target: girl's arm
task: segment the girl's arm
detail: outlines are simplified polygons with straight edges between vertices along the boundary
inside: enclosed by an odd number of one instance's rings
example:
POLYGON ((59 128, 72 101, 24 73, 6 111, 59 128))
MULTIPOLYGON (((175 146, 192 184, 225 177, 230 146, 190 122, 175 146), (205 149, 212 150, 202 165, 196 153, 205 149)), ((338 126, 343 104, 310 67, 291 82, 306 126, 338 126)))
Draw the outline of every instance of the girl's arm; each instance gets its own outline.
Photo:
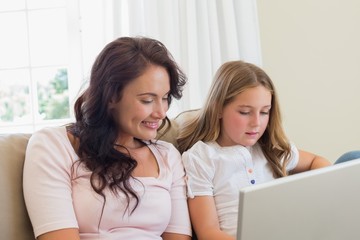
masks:
POLYGON ((299 150, 299 161, 296 167, 295 168, 292 172, 293 173, 297 173, 306 171, 319 168, 325 167, 331 165, 332 165, 328 160, 320 156, 316 155, 312 153, 301 150, 299 150))
POLYGON ((190 218, 194 229, 199 240, 235 240, 235 238, 231 236, 220 230, 219 222, 217 214, 214 200, 212 196, 198 196, 192 199, 188 199, 188 203, 190 214, 190 218))
POLYGON ((68 229, 63 229, 49 232, 41 235, 36 239, 40 240, 80 240, 78 229, 74 228, 66 228, 68 229))

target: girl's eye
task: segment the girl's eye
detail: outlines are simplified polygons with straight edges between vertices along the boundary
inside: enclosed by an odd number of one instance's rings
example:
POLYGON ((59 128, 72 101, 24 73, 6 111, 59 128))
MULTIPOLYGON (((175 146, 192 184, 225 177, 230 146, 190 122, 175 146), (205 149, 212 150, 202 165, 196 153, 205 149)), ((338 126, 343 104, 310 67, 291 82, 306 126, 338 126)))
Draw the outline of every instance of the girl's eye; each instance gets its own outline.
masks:
POLYGON ((269 111, 265 111, 267 112, 261 112, 262 115, 269 115, 269 111))
POLYGON ((239 113, 242 115, 249 115, 250 112, 240 111, 239 113))

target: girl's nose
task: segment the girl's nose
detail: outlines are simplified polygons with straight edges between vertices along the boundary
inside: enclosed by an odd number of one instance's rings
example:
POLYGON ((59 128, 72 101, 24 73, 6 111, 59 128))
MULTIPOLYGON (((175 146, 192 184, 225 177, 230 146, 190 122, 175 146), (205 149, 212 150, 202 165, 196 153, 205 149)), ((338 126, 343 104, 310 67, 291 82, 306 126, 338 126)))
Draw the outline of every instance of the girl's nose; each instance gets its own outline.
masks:
POLYGON ((254 126, 258 126, 260 123, 260 115, 258 114, 254 114, 251 119, 251 125, 254 126))

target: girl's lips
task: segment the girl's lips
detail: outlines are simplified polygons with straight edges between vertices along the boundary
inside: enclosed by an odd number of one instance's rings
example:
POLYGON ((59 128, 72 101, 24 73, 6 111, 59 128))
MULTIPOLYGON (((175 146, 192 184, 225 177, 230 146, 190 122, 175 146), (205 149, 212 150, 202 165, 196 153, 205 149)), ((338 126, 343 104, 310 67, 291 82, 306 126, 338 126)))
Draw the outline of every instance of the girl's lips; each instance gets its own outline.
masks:
POLYGON ((258 135, 258 132, 247 132, 246 134, 251 136, 255 136, 258 135))

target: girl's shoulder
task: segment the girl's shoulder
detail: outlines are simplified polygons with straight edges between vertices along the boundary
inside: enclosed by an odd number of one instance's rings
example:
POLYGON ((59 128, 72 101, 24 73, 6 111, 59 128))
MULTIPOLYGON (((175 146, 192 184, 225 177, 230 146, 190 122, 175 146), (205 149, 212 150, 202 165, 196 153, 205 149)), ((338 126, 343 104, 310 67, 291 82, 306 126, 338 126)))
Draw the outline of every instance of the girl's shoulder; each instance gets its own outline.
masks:
POLYGON ((218 153, 220 149, 218 144, 214 141, 205 142, 201 141, 197 141, 192 147, 183 153, 194 155, 209 156, 215 156, 217 152, 218 153))

